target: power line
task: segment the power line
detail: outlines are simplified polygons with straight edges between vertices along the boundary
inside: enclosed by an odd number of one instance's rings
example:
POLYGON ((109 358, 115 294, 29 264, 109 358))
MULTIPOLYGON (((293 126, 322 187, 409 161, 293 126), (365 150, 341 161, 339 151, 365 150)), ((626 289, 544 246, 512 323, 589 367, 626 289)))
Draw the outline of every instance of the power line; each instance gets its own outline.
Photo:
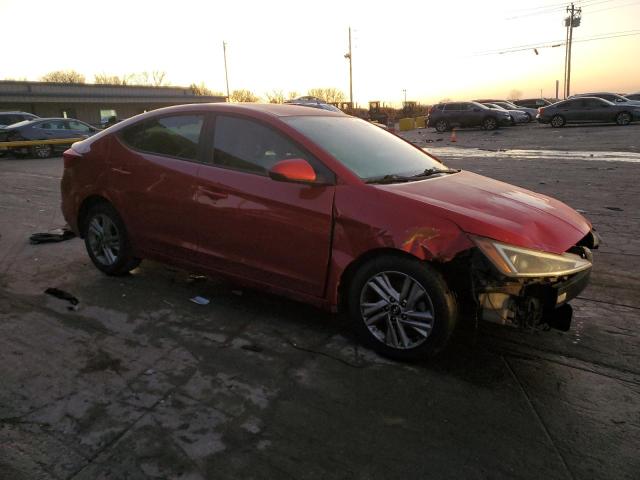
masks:
MULTIPOLYGON (((563 2, 562 4, 557 4, 547 7, 543 7, 539 10, 526 13, 518 14, 514 16, 507 17, 506 19, 509 20, 517 19, 532 16, 544 15, 561 12, 561 11, 565 10, 567 3, 563 2)), ((617 0, 586 0, 582 1, 575 1, 576 5, 581 7, 594 6, 602 4, 609 3, 617 0)))
POLYGON ((608 7, 593 11, 588 11, 589 14, 592 14, 609 10, 617 8, 621 8, 635 5, 640 4, 640 2, 636 1, 634 2, 633 2, 621 5, 617 5, 608 7))
MULTIPOLYGON (((529 50, 556 47, 565 45, 566 41, 565 39, 558 39, 558 40, 513 46, 484 52, 479 52, 470 56, 484 56, 491 55, 512 53, 529 50)), ((574 40, 573 42, 576 43, 613 38, 623 37, 627 36, 640 35, 640 29, 633 30, 630 30, 604 33, 581 39, 574 40)))

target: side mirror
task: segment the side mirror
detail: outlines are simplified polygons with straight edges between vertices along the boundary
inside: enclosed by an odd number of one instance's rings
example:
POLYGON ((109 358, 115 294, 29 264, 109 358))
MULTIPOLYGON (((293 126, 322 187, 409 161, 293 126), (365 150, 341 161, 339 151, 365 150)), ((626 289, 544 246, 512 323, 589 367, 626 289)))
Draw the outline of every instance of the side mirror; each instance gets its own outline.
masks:
POLYGON ((276 163, 269 171, 269 177, 274 180, 279 181, 299 182, 310 183, 316 181, 316 173, 311 165, 306 160, 299 158, 283 160, 276 163))

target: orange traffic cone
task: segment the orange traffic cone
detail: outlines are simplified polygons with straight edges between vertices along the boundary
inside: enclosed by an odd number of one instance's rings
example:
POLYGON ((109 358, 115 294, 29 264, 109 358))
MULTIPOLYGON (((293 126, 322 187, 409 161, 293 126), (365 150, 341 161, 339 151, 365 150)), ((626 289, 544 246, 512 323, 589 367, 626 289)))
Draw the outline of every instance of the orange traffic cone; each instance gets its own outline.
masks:
POLYGON ((455 128, 453 128, 451 133, 450 140, 451 143, 456 143, 457 141, 457 137, 455 128))

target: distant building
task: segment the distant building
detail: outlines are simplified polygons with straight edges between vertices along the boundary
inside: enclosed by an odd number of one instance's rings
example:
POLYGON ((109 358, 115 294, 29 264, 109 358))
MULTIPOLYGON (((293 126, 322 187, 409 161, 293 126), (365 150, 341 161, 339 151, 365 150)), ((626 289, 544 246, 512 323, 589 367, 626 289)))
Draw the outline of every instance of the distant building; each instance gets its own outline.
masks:
POLYGON ((0 81, 0 111, 24 111, 43 117, 61 117, 76 118, 97 125, 105 122, 114 116, 120 120, 151 110, 172 105, 184 104, 226 102, 226 96, 202 96, 194 95, 190 88, 83 84, 66 84, 42 82, 14 81, 0 81))

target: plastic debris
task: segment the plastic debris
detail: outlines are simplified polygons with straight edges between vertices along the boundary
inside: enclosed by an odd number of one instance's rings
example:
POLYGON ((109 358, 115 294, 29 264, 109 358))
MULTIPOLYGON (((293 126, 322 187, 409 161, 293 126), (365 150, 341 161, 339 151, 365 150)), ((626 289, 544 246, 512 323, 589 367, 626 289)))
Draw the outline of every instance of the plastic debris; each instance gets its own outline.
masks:
POLYGON ((79 300, 71 294, 63 290, 51 287, 46 289, 44 293, 69 302, 74 307, 69 307, 70 310, 75 310, 75 306, 79 304, 79 300))
POLYGON ((64 241, 71 239, 75 237, 75 233, 73 231, 66 229, 58 229, 57 231, 38 233, 32 234, 29 238, 31 244, 52 243, 64 241))
POLYGON ((612 211, 623 211, 623 209, 618 207, 614 207, 606 206, 605 208, 612 211))
POLYGON ((200 296, 196 296, 192 298, 191 297, 190 301, 199 305, 208 305, 210 302, 210 300, 204 297, 200 296))

